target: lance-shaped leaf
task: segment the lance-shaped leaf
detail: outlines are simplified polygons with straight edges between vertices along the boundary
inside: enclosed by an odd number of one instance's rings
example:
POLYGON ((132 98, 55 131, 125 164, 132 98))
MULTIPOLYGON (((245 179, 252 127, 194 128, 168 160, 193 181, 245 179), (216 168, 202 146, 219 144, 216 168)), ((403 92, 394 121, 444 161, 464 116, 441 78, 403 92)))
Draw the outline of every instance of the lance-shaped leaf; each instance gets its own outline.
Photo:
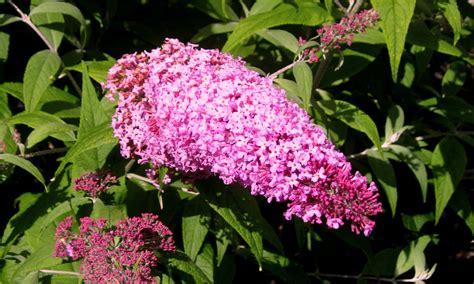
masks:
POLYGON ((6 153, 2 153, 4 154, 0 154, 0 160, 13 164, 27 171, 34 176, 37 180, 41 182, 46 189, 46 186, 45 181, 43 176, 39 170, 34 164, 27 160, 18 156, 12 154, 6 153))
POLYGON ((368 160, 371 167, 383 189, 387 197, 392 213, 392 217, 396 214, 396 210, 398 196, 395 173, 393 168, 391 164, 387 158, 382 156, 379 151, 372 150, 367 152, 368 160))
POLYGON ((371 0, 372 4, 381 17, 381 25, 385 38, 389 54, 393 81, 397 81, 398 71, 402 53, 403 53, 408 28, 412 18, 416 2, 416 0, 371 0))
POLYGON ((23 95, 26 112, 35 111, 41 99, 49 85, 54 81, 54 77, 60 68, 61 60, 57 53, 49 50, 45 50, 35 53, 29 60, 24 74, 23 95))
POLYGON ((184 210, 182 220, 182 229, 183 241, 184 249, 187 254, 194 262, 200 250, 205 238, 209 230, 210 223, 211 217, 211 213, 210 209, 201 197, 197 197, 188 202, 184 210))

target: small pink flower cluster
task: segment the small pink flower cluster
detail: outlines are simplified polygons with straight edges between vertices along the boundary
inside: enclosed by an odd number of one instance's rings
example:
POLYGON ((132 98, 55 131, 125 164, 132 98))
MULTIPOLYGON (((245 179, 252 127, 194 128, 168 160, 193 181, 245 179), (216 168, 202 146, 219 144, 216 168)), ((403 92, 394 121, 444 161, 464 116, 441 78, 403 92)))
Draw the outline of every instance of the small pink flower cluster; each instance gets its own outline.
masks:
POLYGON ((153 281, 151 268, 157 265, 158 259, 155 253, 161 251, 174 251, 175 249, 172 233, 164 224, 159 221, 158 216, 151 214, 142 214, 142 217, 134 217, 119 221, 114 227, 109 228, 106 219, 94 219, 86 217, 80 219, 79 235, 71 231, 73 221, 72 217, 68 217, 59 223, 55 236, 56 243, 53 256, 75 260, 83 259, 80 269, 86 283, 148 283, 153 281))
POLYGON ((244 61, 215 50, 198 49, 194 44, 184 44, 175 39, 167 39, 161 48, 139 54, 126 55, 110 69, 106 86, 110 97, 118 96, 118 106, 113 119, 113 127, 124 157, 138 157, 140 163, 150 162, 156 167, 165 166, 190 176, 202 177, 217 175, 226 185, 236 182, 251 189, 252 194, 265 196, 270 201, 288 202, 287 219, 295 215, 310 223, 322 223, 324 219, 329 227, 337 229, 346 221, 352 223, 353 232, 369 235, 375 224, 369 217, 378 214, 382 209, 375 184, 368 185, 364 176, 351 174, 351 165, 326 137, 322 129, 314 124, 308 114, 294 103, 288 100, 284 91, 272 85, 272 80, 246 68, 244 61))
POLYGON ((342 43, 351 46, 354 34, 358 33, 365 32, 366 28, 375 25, 379 19, 377 12, 372 9, 370 10, 363 10, 359 13, 342 18, 339 23, 329 24, 324 25, 323 27, 317 30, 317 32, 320 37, 321 46, 321 50, 328 50, 334 48, 340 48, 342 43))
POLYGON ((73 189, 76 191, 83 191, 89 196, 93 198, 97 198, 100 194, 108 190, 110 186, 117 183, 117 178, 109 172, 103 171, 99 171, 97 172, 89 172, 74 180, 74 185, 73 189))

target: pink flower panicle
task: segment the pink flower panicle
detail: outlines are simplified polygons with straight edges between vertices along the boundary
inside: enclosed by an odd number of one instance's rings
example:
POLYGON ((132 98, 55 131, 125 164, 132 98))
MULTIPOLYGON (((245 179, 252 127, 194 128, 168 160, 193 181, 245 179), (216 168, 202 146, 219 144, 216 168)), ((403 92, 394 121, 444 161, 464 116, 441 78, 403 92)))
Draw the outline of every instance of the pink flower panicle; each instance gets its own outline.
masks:
POLYGON ((196 45, 182 43, 175 39, 167 39, 161 48, 139 54, 126 55, 110 69, 106 86, 110 97, 118 96, 118 106, 112 122, 115 134, 118 139, 123 157, 137 157, 141 164, 151 162, 154 167, 165 166, 189 176, 205 177, 216 175, 226 184, 237 182, 250 189, 252 194, 265 196, 268 201, 288 202, 288 209, 284 215, 287 219, 297 216, 310 223, 325 223, 331 228, 338 228, 348 221, 354 232, 369 235, 375 224, 369 217, 380 213, 382 209, 375 184, 368 185, 365 177, 358 173, 352 174, 351 165, 326 137, 322 129, 314 124, 308 114, 294 103, 288 100, 284 91, 272 84, 272 80, 246 68, 244 61, 215 50, 198 49, 196 45))
POLYGON ((174 251, 175 247, 172 233, 164 224, 159 221, 158 216, 147 213, 139 217, 133 217, 120 221, 113 227, 109 227, 105 219, 94 219, 87 217, 81 218, 79 234, 71 232, 72 222, 72 217, 67 217, 58 225, 55 236, 56 244, 53 256, 64 258, 75 260, 83 258, 80 270, 86 283, 145 283, 154 282, 151 268, 157 265, 158 259, 155 253, 165 251, 174 251))
POLYGON ((109 172, 105 171, 99 171, 97 172, 89 172, 74 180, 74 185, 73 189, 76 191, 83 191, 88 195, 93 198, 97 198, 100 194, 108 190, 110 186, 117 183, 117 177, 109 172))
POLYGON ((324 25, 323 27, 317 30, 318 35, 320 36, 321 50, 327 50, 330 48, 340 48, 342 44, 346 44, 350 46, 353 40, 354 34, 358 33, 365 32, 367 27, 374 26, 379 19, 377 12, 372 9, 370 10, 363 10, 359 13, 342 18, 339 23, 329 24, 324 25))

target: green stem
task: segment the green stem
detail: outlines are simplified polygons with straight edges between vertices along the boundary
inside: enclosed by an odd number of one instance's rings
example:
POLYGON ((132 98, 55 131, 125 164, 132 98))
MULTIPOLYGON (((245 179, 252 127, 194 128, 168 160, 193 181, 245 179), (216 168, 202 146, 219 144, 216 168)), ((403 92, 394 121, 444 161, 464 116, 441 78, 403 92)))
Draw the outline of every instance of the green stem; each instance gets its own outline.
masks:
MULTIPOLYGON (((40 38, 43 41, 50 51, 57 53, 57 50, 51 44, 44 35, 36 26, 31 20, 29 16, 26 14, 17 6, 11 1, 7 1, 17 12, 20 16, 21 17, 21 21, 23 22, 31 28, 40 38)), ((74 88, 79 95, 83 94, 82 93, 81 89, 70 72, 65 69, 66 67, 63 61, 61 59, 61 65, 64 69, 67 76, 71 82, 74 88)))

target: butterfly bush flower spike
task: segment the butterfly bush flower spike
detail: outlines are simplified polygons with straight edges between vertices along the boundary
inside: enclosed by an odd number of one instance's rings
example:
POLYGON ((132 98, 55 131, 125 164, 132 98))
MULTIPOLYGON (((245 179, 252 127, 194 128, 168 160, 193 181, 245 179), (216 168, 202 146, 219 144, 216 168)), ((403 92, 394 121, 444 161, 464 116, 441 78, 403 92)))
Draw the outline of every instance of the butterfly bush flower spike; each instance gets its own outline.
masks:
POLYGON ((184 44, 175 39, 167 39, 161 48, 138 54, 125 55, 110 69, 106 87, 109 98, 118 98, 118 106, 112 122, 115 134, 119 139, 122 156, 137 158, 141 164, 150 162, 156 167, 165 166, 186 175, 199 177, 218 176, 225 184, 238 183, 251 190, 251 194, 264 196, 268 201, 287 202, 288 208, 284 215, 288 219, 297 216, 309 223, 325 223, 328 227, 336 229, 349 222, 354 232, 369 235, 375 224, 370 218, 382 211, 375 183, 367 184, 366 178, 357 172, 353 175, 351 165, 326 137, 322 129, 313 123, 307 113, 296 104, 288 100, 284 91, 272 84, 272 80, 248 69, 244 61, 215 50, 201 49, 192 44, 184 44))
POLYGON ((175 250, 172 233, 164 224, 159 221, 158 216, 151 214, 143 214, 139 217, 133 217, 119 221, 115 226, 110 227, 105 219, 94 219, 86 217, 80 219, 79 233, 73 233, 71 229, 72 225, 72 217, 67 217, 58 225, 55 236, 56 244, 53 256, 73 260, 82 259, 80 270, 86 283, 147 283, 154 282, 151 269, 157 265, 158 259, 156 252, 171 251, 175 250))

